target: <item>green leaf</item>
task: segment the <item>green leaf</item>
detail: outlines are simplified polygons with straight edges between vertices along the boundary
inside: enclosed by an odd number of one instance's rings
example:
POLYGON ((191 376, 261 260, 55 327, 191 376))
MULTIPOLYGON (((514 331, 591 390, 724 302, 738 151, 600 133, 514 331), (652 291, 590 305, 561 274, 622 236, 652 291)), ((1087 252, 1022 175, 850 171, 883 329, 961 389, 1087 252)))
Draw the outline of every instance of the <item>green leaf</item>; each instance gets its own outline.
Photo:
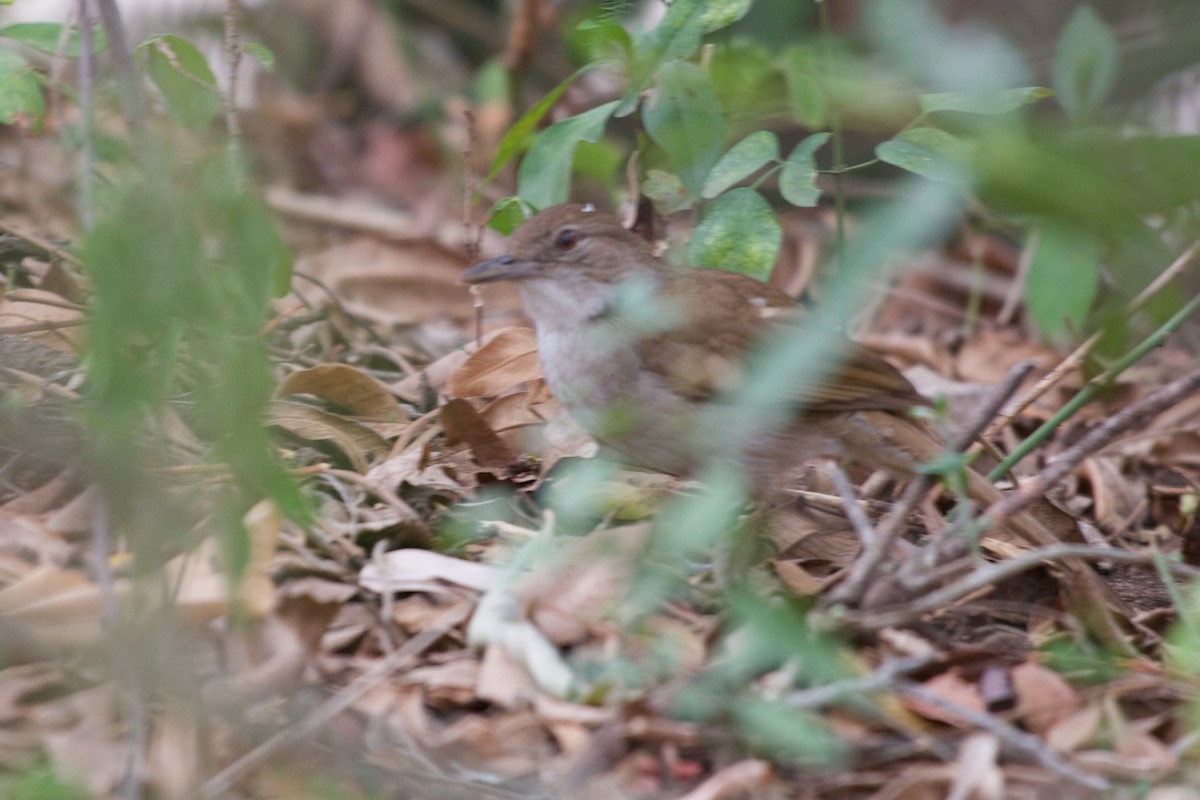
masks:
POLYGON ((704 33, 710 33, 725 27, 741 19, 751 8, 754 0, 708 0, 703 4, 704 8, 700 21, 700 25, 704 33))
POLYGON ((846 745, 830 731, 817 714, 790 708, 780 703, 754 698, 739 698, 732 708, 734 724, 754 746, 778 761, 816 765, 827 768, 846 760, 846 745))
POLYGON ((1053 85, 1061 104, 1071 118, 1077 120, 1087 118, 1097 111, 1111 90, 1116 74, 1119 55, 1119 45, 1113 33, 1091 6, 1083 5, 1078 8, 1068 22, 1058 43, 1052 70, 1053 85))
POLYGON ((747 136, 724 154, 708 174, 703 187, 702 196, 706 198, 713 198, 729 187, 753 173, 769 162, 779 158, 779 144, 777 135, 769 131, 757 131, 747 136))
POLYGON ((1095 241, 1090 237, 1074 229, 1047 225, 1040 228, 1026 280, 1026 307, 1039 330, 1048 339, 1079 332, 1095 298, 1099 282, 1099 253, 1095 241))
POLYGON ((793 149, 782 170, 779 181, 780 192, 790 204, 802 207, 811 207, 816 205, 821 193, 816 184, 817 170, 814 153, 832 137, 829 132, 821 132, 805 138, 793 149))
POLYGON ((894 138, 878 145, 875 152, 880 160, 927 178, 952 183, 965 183, 970 173, 970 159, 973 149, 971 144, 939 129, 923 127, 904 130, 894 138))
POLYGON ((659 24, 639 38, 634 49, 634 56, 630 65, 628 86, 617 115, 627 114, 636 106, 639 95, 658 71, 661 64, 669 60, 687 58, 698 50, 703 36, 706 13, 704 0, 673 0, 659 24))
POLYGON ((692 199, 686 189, 674 174, 662 170, 650 169, 641 184, 641 192, 652 200, 662 215, 669 215, 685 209, 691 208, 693 204, 692 199))
POLYGON ((518 173, 518 194, 536 207, 543 208, 565 202, 568 198, 573 155, 577 144, 582 141, 596 143, 602 135, 607 121, 615 110, 619 101, 613 101, 550 126, 540 133, 521 163, 518 173))
POLYGON ((689 260, 694 264, 727 269, 765 280, 773 268, 781 246, 782 230, 774 211, 763 197, 752 189, 743 187, 734 189, 722 195, 706 208, 694 230, 689 247, 689 260))
POLYGON ((222 108, 223 100, 216 86, 215 78, 203 54, 189 41, 173 35, 159 35, 149 39, 137 48, 146 56, 148 73, 164 96, 168 113, 175 122, 186 128, 199 129, 209 125, 222 108))
POLYGON ((45 113, 44 97, 32 66, 16 53, 0 49, 0 123, 11 125, 16 124, 25 124, 35 129, 39 128, 45 113))
POLYGON ((558 101, 566 90, 585 70, 581 69, 564 80, 524 114, 511 126, 499 143, 496 153, 484 182, 490 182, 496 175, 527 143, 537 125, 558 101))
MULTIPOLYGON (((47 54, 56 55, 60 53, 59 44, 64 26, 59 23, 42 22, 12 23, 0 28, 0 37, 11 39, 31 48, 47 54)), ((71 29, 61 54, 70 57, 79 57, 81 50, 81 38, 77 29, 71 29)), ((103 52, 107 44, 103 29, 96 26, 93 30, 93 53, 103 52)))
POLYGON ((925 113, 948 111, 987 115, 1008 113, 1023 106, 1054 95, 1053 90, 1043 87, 1024 87, 1001 90, 976 92, 949 92, 924 94, 919 97, 921 111, 925 113))
MULTIPOLYGON (((9 38, 35 50, 52 55, 60 55, 59 41, 62 36, 62 25, 58 23, 15 23, 0 28, 0 37, 9 38)), ((83 37, 79 35, 78 29, 72 29, 60 53, 77 59, 82 48, 83 37)), ((91 53, 103 53, 108 44, 103 28, 94 28, 91 32, 91 53)))
POLYGON ((619 60, 628 60, 633 52, 633 43, 629 33, 620 22, 608 14, 602 12, 597 16, 584 20, 576 26, 570 37, 570 42, 573 48, 581 52, 583 58, 590 62, 600 62, 613 60, 614 52, 619 60))
POLYGON ((720 155, 724 141, 725 117, 714 89, 707 74, 697 66, 683 61, 672 61, 663 65, 657 74, 655 88, 642 110, 643 123, 650 138, 665 151, 682 183, 694 194, 700 194, 705 179, 720 155))
POLYGON ((506 236, 510 235, 516 228, 533 214, 535 210, 531 205, 521 198, 516 196, 509 196, 495 202, 489 211, 488 226, 506 236))
POLYGON ((828 98, 820 78, 821 55, 809 47, 790 47, 783 54, 779 61, 779 68, 784 76, 790 110, 798 121, 810 128, 824 126, 828 115, 828 98))
POLYGON ((242 52, 258 61, 267 71, 273 71, 275 66, 276 61, 274 52, 267 45, 257 42, 245 42, 241 44, 242 52))

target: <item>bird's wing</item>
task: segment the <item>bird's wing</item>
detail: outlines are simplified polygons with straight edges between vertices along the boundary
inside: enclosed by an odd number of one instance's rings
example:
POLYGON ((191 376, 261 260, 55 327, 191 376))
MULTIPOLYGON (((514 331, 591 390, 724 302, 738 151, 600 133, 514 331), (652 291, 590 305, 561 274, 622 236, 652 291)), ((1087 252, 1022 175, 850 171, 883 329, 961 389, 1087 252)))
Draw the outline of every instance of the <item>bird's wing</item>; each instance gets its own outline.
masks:
MULTIPOLYGON (((736 389, 744 381, 746 358, 768 336, 798 322, 802 312, 788 295, 747 276, 717 269, 680 269, 670 271, 664 278, 663 290, 682 317, 682 322, 666 333, 646 338, 637 344, 639 357, 647 369, 660 375, 672 389, 693 400, 704 400, 736 389)), ((843 339, 834 355, 835 363, 827 377, 787 398, 787 402, 814 411, 863 410, 897 410, 928 403, 893 366, 865 347, 843 339)), ((797 358, 804 358, 804 351, 797 345, 797 358)))

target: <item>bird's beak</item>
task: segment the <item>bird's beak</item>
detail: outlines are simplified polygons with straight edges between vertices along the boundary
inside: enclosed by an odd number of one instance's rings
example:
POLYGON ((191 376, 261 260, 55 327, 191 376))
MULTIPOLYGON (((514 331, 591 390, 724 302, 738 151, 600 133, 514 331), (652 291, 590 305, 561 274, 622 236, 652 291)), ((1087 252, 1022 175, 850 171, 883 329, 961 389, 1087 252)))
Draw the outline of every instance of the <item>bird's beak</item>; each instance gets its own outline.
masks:
POLYGON ((503 255, 496 258, 477 264, 466 271, 460 278, 462 282, 474 284, 506 280, 520 279, 532 276, 537 272, 537 266, 535 262, 518 259, 510 255, 503 255))

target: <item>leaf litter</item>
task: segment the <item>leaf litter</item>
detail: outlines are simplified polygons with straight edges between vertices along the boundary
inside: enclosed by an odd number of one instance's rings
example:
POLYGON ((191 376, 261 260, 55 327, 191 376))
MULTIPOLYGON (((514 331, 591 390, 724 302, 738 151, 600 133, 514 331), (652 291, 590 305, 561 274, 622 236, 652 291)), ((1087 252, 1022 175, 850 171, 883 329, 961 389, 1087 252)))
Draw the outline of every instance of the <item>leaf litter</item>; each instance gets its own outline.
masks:
MULTIPOLYGON (((0 767, 21 770, 43 761, 96 797, 117 796, 129 754, 121 694, 147 692, 141 720, 150 730, 139 780, 162 797, 297 796, 320 774, 345 791, 409 797, 869 798, 1099 796, 1105 785, 1153 784, 1152 800, 1194 798, 1194 665, 1181 660, 1186 647, 1165 636, 1188 587, 1151 557, 1182 552, 1185 563, 1197 565, 1200 399, 1189 397, 1087 459, 1070 475, 1059 499, 1089 525, 1103 574, 1137 610, 1138 653, 1109 652, 1061 602, 1065 577, 1051 568, 1017 589, 989 586, 901 623, 849 630, 832 675, 802 686, 795 679, 809 650, 778 661, 751 657, 767 645, 732 624, 711 570, 703 563, 678 564, 689 591, 662 604, 635 605, 639 567, 654 555, 651 519, 659 506, 695 487, 627 472, 609 474, 591 500, 585 536, 550 511, 550 496, 597 447, 559 408, 541 380, 531 331, 517 325, 516 299, 488 293, 483 344, 473 343, 473 300, 456 281, 468 258, 436 236, 388 237, 375 233, 307 247, 299 262, 326 287, 297 281, 301 307, 282 305, 268 337, 277 351, 277 391, 266 417, 293 472, 319 500, 317 523, 300 525, 264 502, 247 514, 248 551, 232 561, 212 536, 201 535, 183 552, 165 553, 153 574, 130 573, 127 543, 114 543, 99 570, 90 549, 98 497, 76 460, 77 440, 51 447, 74 396, 83 316, 69 267, 51 255, 27 258, 0 300, 2 387, 21 404, 0 429, 6 466, 0 514, 0 767), (737 724, 738 700, 762 700, 805 737, 803 710, 818 708, 842 755, 823 764, 774 746, 737 724), (114 654, 111 645, 140 639, 163 641, 114 654), (1147 554, 1138 566, 1118 562, 1120 553, 1147 554)), ((883 303, 869 341, 969 409, 1017 360, 1034 360, 1041 375, 1062 358, 1011 322, 962 333, 960 321, 905 307, 915 295, 955 308, 971 263, 952 249, 933 254, 939 269, 912 271, 883 303)), ((797 601, 818 605, 859 555, 860 543, 835 486, 813 470, 794 508, 772 522, 755 577, 777 611, 797 601)), ((1084 432, 1178 374, 1191 355, 1169 349, 1117 385, 1014 476, 1027 480, 1084 432)), ((182 496, 212 493, 228 476, 183 456, 171 463, 172 491, 182 496)), ((947 523, 932 500, 913 513, 906 548, 914 552, 947 523)), ((959 569, 968 574, 1024 554, 992 542, 959 569)), ((1057 388, 1017 418, 1020 432, 1042 422, 1066 399, 1057 388)), ((311 244, 314 222, 292 215, 289 235, 311 244)), ((1000 306, 1013 278, 1000 264, 992 304, 1000 306)), ((874 523, 890 501, 864 495, 863 510, 874 523)), ((198 439, 184 418, 175 421, 183 444, 198 439)), ((779 273, 802 271, 799 253, 779 273)))

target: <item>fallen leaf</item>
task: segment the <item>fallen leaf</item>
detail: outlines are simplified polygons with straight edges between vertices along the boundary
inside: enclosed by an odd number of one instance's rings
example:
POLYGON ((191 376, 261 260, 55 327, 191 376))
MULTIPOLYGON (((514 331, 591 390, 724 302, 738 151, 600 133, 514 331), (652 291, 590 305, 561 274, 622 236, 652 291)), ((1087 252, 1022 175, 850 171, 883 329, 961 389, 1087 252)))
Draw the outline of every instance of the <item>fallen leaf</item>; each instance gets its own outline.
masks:
POLYGON ((764 789, 773 772, 769 762, 757 759, 748 759, 730 765, 719 770, 692 791, 683 796, 678 800, 724 800, 756 793, 764 789))
POLYGON ((342 407, 357 416, 383 421, 397 421, 403 419, 404 415, 397 400, 383 383, 358 369, 342 364, 327 364, 289 373, 277 388, 275 394, 277 398, 292 394, 302 393, 314 395, 328 402, 342 407))
POLYGON ((462 443, 467 444, 474 460, 479 466, 492 469, 501 469, 512 465, 516 460, 516 456, 494 431, 475 408, 465 400, 454 398, 441 407, 439 417, 446 439, 447 445, 452 447, 462 443))
POLYGON ((445 591, 442 581, 480 591, 486 590, 496 584, 502 572, 498 568, 448 556, 428 550, 405 548, 391 551, 375 556, 360 571, 359 582, 362 587, 379 594, 417 591, 438 592, 445 591))
POLYGON ((347 419, 304 404, 278 400, 270 403, 265 414, 265 420, 268 425, 280 427, 304 441, 317 442, 330 442, 345 455, 355 472, 365 473, 371 461, 388 452, 389 446, 385 440, 367 427, 347 419))
POLYGON ((1015 714, 1032 731, 1040 735, 1045 733, 1057 722, 1081 708, 1082 701, 1078 694, 1065 679, 1055 671, 1034 662, 1023 662, 1011 671, 1012 686, 1017 697, 1015 714))
POLYGON ((466 361, 451 378, 447 387, 450 394, 455 397, 487 397, 498 396, 522 383, 540 378, 542 374, 538 359, 534 332, 528 328, 512 328, 500 332, 466 361))

